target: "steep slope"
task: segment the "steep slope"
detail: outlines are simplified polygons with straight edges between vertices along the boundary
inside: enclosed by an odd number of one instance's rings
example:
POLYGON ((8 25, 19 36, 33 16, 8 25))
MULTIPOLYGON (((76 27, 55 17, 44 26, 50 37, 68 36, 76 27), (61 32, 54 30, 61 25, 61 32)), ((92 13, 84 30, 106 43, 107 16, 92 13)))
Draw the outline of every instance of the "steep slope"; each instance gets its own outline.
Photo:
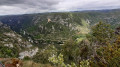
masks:
POLYGON ((6 58, 11 57, 18 57, 22 58, 20 57, 25 58, 22 56, 25 56, 20 54, 26 51, 28 51, 28 54, 30 50, 36 50, 36 46, 35 48, 30 42, 25 39, 20 35, 13 31, 6 25, 4 25, 4 24, 0 22, 0 57, 8 57, 6 58))
POLYGON ((12 29, 26 37, 30 37, 29 38, 34 40, 36 44, 37 43, 40 42, 40 43, 44 44, 43 43, 47 41, 49 44, 54 42, 55 43, 59 43, 58 40, 61 41, 62 39, 62 41, 67 39, 74 35, 79 34, 85 34, 89 32, 88 26, 89 26, 88 20, 83 18, 74 18, 74 16, 70 13, 50 13, 46 14, 37 14, 29 15, 13 16, 7 16, 1 17, 1 21, 5 24, 9 25, 11 28, 12 29))
POLYGON ((13 30, 30 40, 33 40, 33 43, 40 45, 41 44, 60 44, 64 42, 67 39, 75 35, 83 34, 87 34, 90 30, 89 29, 90 26, 96 24, 98 22, 102 21, 113 25, 111 26, 114 28, 120 25, 120 10, 112 10, 110 11, 92 11, 78 12, 74 12, 58 13, 51 13, 35 14, 18 15, 10 16, 2 16, 0 17, 0 21, 1 21, 5 24, 9 25, 11 28, 13 30))

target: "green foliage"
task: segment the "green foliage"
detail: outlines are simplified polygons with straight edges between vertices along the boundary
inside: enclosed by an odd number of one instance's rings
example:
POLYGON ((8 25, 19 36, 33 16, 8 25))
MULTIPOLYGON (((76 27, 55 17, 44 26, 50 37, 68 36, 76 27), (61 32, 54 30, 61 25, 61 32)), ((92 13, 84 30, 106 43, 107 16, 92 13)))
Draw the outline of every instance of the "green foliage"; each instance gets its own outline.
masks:
POLYGON ((102 44, 100 45, 105 44, 108 42, 112 41, 115 36, 114 37, 115 33, 114 35, 114 30, 111 29, 109 24, 104 23, 100 22, 99 23, 92 27, 92 35, 94 39, 95 40, 99 43, 96 44, 102 44))
POLYGON ((119 67, 120 65, 119 60, 120 62, 120 47, 116 45, 119 45, 117 44, 106 44, 108 45, 104 47, 100 47, 97 51, 97 55, 96 58, 93 58, 95 59, 91 61, 97 61, 95 62, 94 63, 94 65, 92 62, 92 67, 94 66, 98 67, 102 66, 103 67, 119 67))
POLYGON ((38 62, 43 63, 48 63, 48 61, 49 63, 48 58, 54 54, 56 55, 57 53, 56 54, 57 50, 54 45, 49 45, 47 46, 43 49, 42 49, 32 58, 35 62, 40 63, 38 62))
MULTIPOLYGON (((98 12, 94 11, 96 12, 84 12, 78 13, 80 12, 66 13, 55 13, 32 15, 15 16, 3 17, 2 19, 3 23, 6 23, 11 26, 11 28, 19 33, 20 29, 22 31, 20 32, 26 31, 26 38, 30 37, 38 44, 36 45, 40 45, 43 47, 43 42, 45 45, 46 47, 42 49, 32 58, 35 62, 39 63, 47 63, 51 62, 52 63, 58 67, 83 67, 120 67, 120 37, 119 35, 117 36, 114 34, 114 27, 119 25, 118 21, 119 22, 120 21, 119 12, 103 12, 98 12), (56 49, 53 45, 48 45, 49 44, 54 44, 51 42, 58 42, 61 44, 60 42, 63 42, 62 45, 57 45, 55 46, 60 46, 60 49, 56 49), (84 33, 89 32, 88 26, 90 21, 90 25, 94 25, 91 30, 91 33, 87 35, 87 39, 86 36, 84 33), (101 22, 97 24, 95 23, 100 21, 101 20, 110 23, 108 24, 101 22), (52 20, 49 22, 47 22, 47 18, 49 18, 52 20), (73 41, 72 39, 69 39, 66 43, 65 41, 69 38, 70 38, 73 37, 73 41), (10 24, 8 20, 12 20, 12 22, 10 24), (112 30, 111 27, 109 24, 113 24, 112 25, 112 30), (16 21, 21 21, 18 23, 16 23, 16 21), (114 16, 113 18, 110 16, 114 16), (22 19, 20 18, 21 16, 22 18, 22 19), (48 46, 46 46, 47 43, 48 46), (76 35, 79 34, 81 35, 76 35)), ((18 56, 18 52, 16 48, 0 47, 0 57, 16 57, 18 56)), ((7 38, 11 41, 12 41, 9 37, 3 35, 2 33, 6 32, 10 32, 12 30, 7 29, 7 30, 1 28, 0 33, 0 40, 2 44, 4 39, 7 38)), ((26 60, 30 59, 29 57, 25 57, 24 60, 26 60)), ((13 40, 14 44, 18 42, 15 40, 13 40)), ((1 17, 0 19, 1 21, 1 17)))
POLYGON ((51 58, 50 56, 48 60, 58 67, 58 66, 63 67, 78 67, 74 64, 76 63, 71 63, 71 65, 69 64, 65 64, 64 62, 63 55, 60 53, 57 58, 56 54, 55 56, 54 54, 51 58))
POLYGON ((90 67, 90 63, 89 60, 84 60, 80 62, 80 67, 90 67))
POLYGON ((26 57, 25 56, 23 60, 31 60, 31 58, 27 56, 26 57))
POLYGON ((15 48, 11 48, 3 46, 0 46, 0 57, 3 58, 9 58, 14 57, 12 58, 18 57, 18 50, 15 48))
MULTIPOLYGON (((55 56, 54 54, 51 58, 50 56, 48 60, 58 67, 58 66, 63 67, 79 67, 79 66, 78 66, 74 63, 73 62, 70 64, 65 64, 64 62, 63 55, 60 53, 57 58, 56 54, 55 56)), ((90 67, 90 63, 89 60, 84 60, 80 62, 80 66, 81 67, 90 67)))
POLYGON ((67 41, 62 47, 62 53, 64 56, 65 62, 70 63, 72 63, 70 62, 74 60, 74 53, 76 52, 74 52, 77 46, 75 42, 76 41, 74 41, 71 39, 67 41))
POLYGON ((118 35, 116 40, 116 44, 120 45, 120 35, 118 35))
POLYGON ((65 63, 69 63, 69 64, 73 62, 78 66, 79 66, 80 60, 81 62, 84 58, 85 60, 89 59, 90 56, 91 58, 92 53, 92 49, 90 45, 88 44, 90 44, 88 40, 84 40, 79 43, 77 43, 71 39, 67 41, 62 47, 62 51, 61 51, 64 56, 64 59, 65 63))
POLYGON ((95 26, 92 30, 93 30, 93 34, 91 34, 95 37, 94 38, 91 42, 92 44, 93 40, 94 40, 98 42, 100 42, 95 44, 100 46, 94 46, 95 49, 96 47, 96 54, 94 54, 94 56, 92 60, 90 61, 92 61, 91 64, 92 67, 119 67, 120 65, 119 60, 120 62, 119 58, 120 60, 120 50, 119 52, 120 48, 119 39, 119 35, 115 35, 113 31, 110 27, 109 25, 105 24, 100 22, 100 23, 95 26), (102 45, 99 45, 100 44, 102 45))

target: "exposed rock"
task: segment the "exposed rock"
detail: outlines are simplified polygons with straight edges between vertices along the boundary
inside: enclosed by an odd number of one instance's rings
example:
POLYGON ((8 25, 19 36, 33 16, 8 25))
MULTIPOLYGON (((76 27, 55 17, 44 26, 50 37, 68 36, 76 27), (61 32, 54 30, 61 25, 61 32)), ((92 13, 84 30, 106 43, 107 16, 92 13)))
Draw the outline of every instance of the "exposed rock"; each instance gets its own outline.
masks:
POLYGON ((15 37, 16 35, 13 33, 3 33, 6 35, 11 37, 15 37))
POLYGON ((36 55, 37 51, 38 53, 38 48, 34 48, 36 49, 32 49, 28 51, 26 51, 19 53, 19 58, 22 59, 27 56, 30 57, 34 57, 32 56, 36 55))
POLYGON ((49 19, 48 17, 48 24, 51 20, 50 17, 49 19))
POLYGON ((13 48, 13 44, 5 44, 3 45, 9 47, 13 48))

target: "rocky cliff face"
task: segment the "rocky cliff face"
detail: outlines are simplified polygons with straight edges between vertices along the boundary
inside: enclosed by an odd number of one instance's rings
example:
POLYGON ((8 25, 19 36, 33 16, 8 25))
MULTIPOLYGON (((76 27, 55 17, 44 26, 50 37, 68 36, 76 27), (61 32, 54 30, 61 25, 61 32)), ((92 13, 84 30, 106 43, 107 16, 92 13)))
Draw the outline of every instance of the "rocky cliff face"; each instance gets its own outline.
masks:
POLYGON ((90 22, 89 19, 85 18, 80 18, 78 15, 77 17, 75 12, 75 14, 73 13, 50 13, 46 14, 37 14, 27 15, 11 16, 7 16, 1 17, 1 19, 0 20, 5 24, 9 25, 11 28, 13 30, 19 33, 23 36, 25 37, 32 42, 32 41, 36 44, 42 44, 53 43, 51 44, 55 43, 59 43, 59 41, 62 41, 67 39, 77 34, 87 34, 90 30, 88 29, 89 27, 90 22))
MULTIPOLYGON (((7 47, 11 49, 14 48, 15 48, 17 49, 13 51, 18 51, 18 53, 20 53, 26 50, 30 50, 35 49, 33 45, 31 44, 33 43, 31 43, 24 38, 20 35, 10 29, 10 27, 4 24, 3 25, 0 21, 0 48, 2 46, 3 47, 7 47)), ((29 55, 31 55, 30 53, 29 55)), ((2 49, 1 48, 1 50, 2 50, 2 49)), ((4 48, 4 50, 5 50, 5 49, 4 48)), ((3 53, 4 53, 4 52, 3 51, 3 53)), ((21 55, 20 54, 20 56, 21 56, 21 55)))

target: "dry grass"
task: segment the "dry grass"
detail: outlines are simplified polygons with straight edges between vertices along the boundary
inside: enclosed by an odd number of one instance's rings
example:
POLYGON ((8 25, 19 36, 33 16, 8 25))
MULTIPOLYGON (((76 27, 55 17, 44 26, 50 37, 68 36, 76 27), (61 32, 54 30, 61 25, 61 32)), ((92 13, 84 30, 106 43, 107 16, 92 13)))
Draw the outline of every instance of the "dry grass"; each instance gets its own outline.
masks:
POLYGON ((36 63, 32 61, 24 61, 23 63, 23 67, 54 67, 49 64, 46 64, 36 63))

